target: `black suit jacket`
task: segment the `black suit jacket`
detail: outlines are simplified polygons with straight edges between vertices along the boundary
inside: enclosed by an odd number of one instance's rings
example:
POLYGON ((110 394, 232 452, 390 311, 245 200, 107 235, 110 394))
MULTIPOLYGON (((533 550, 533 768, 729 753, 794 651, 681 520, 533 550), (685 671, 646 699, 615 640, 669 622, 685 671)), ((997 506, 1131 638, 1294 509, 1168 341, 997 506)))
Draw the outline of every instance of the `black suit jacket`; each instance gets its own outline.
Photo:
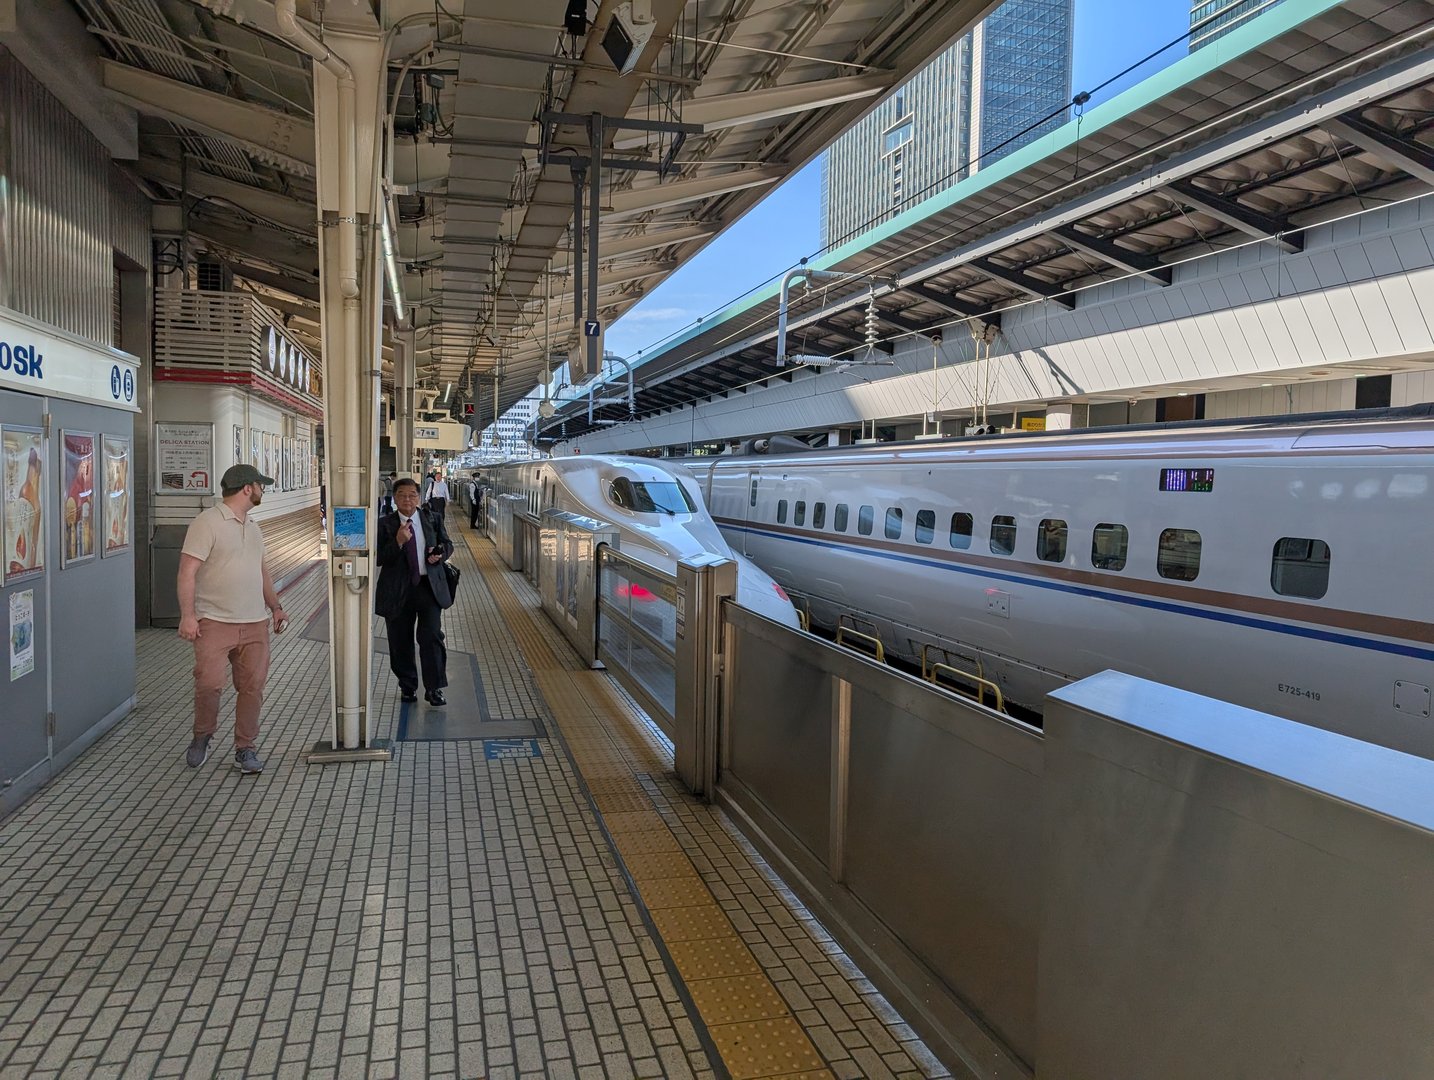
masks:
MULTIPOLYGON (((402 523, 401 515, 394 513, 380 517, 377 529, 377 562, 380 569, 375 591, 375 609, 378 615, 388 618, 400 615, 406 607, 411 589, 410 570, 404 550, 396 541, 396 534, 402 523)), ((420 509, 416 512, 420 518, 426 547, 441 546, 444 562, 451 558, 454 548, 441 518, 426 510, 420 509)), ((442 563, 426 564, 427 550, 420 550, 419 557, 425 563, 429 585, 440 607, 450 606, 452 599, 442 563)))

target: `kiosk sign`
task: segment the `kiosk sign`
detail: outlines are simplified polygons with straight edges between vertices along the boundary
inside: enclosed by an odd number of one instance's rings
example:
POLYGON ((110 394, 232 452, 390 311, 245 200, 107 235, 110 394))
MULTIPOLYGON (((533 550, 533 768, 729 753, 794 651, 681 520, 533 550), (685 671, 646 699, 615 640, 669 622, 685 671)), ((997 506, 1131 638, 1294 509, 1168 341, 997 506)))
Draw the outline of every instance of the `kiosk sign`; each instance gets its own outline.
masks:
POLYGON ((0 306, 0 387, 112 407, 137 412, 136 393, 137 360, 115 350, 102 348, 8 309, 0 306))

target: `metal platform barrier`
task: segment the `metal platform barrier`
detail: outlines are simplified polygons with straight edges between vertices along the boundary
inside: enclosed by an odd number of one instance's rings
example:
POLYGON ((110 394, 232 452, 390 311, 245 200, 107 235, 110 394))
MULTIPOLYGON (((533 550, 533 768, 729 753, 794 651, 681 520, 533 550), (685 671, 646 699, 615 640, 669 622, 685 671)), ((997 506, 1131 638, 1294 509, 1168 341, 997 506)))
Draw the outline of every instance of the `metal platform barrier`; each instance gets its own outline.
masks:
POLYGON ((1434 923, 1426 899, 1434 885, 1434 763, 1109 671, 1051 695, 1044 733, 969 698, 734 605, 735 566, 717 558, 692 560, 669 579, 615 550, 616 532, 601 522, 548 513, 542 531, 544 604, 585 656, 600 657, 673 739, 676 770, 689 789, 717 800, 955 1076, 1202 1080, 1213 1076, 1355 1080, 1434 1077, 1434 1048, 1423 1012, 1434 987, 1434 923))

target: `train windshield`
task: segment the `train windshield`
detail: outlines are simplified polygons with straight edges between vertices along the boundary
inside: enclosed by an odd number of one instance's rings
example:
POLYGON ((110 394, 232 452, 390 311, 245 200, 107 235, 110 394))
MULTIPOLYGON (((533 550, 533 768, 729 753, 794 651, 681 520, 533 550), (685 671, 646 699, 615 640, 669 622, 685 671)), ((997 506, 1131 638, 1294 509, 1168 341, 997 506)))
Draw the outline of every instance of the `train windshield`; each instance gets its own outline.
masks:
POLYGON ((676 482, 635 482, 623 476, 612 480, 609 490, 609 499, 618 507, 640 513, 666 513, 670 515, 694 513, 696 508, 682 485, 676 482))

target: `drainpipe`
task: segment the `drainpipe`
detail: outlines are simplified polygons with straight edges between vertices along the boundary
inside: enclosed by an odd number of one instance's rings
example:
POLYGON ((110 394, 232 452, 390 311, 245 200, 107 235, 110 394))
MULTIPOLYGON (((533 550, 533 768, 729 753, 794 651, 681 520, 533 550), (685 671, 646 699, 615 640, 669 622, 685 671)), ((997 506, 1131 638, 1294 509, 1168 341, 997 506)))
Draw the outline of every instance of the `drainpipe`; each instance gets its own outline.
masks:
MULTIPOLYGON (((360 288, 357 245, 357 175, 355 163, 357 150, 356 86, 351 66, 335 54, 297 20, 294 0, 275 0, 275 20, 282 38, 326 68, 337 80, 339 162, 338 191, 339 288, 342 299, 343 348, 353 355, 357 352, 361 336, 360 288)), ((363 699, 360 656, 361 634, 353 632, 342 635, 344 652, 344 686, 337 696, 349 706, 340 706, 341 729, 334 745, 356 750, 363 740, 358 702, 363 699)), ((331 499, 333 505, 369 505, 363 491, 364 472, 355 467, 362 453, 360 424, 352 417, 344 425, 342 466, 331 499)), ((363 617, 360 602, 363 586, 355 580, 344 595, 345 604, 333 616, 356 628, 363 617)), ((342 388, 342 398, 354 407, 361 383, 359 372, 345 372, 352 376, 342 388)))

